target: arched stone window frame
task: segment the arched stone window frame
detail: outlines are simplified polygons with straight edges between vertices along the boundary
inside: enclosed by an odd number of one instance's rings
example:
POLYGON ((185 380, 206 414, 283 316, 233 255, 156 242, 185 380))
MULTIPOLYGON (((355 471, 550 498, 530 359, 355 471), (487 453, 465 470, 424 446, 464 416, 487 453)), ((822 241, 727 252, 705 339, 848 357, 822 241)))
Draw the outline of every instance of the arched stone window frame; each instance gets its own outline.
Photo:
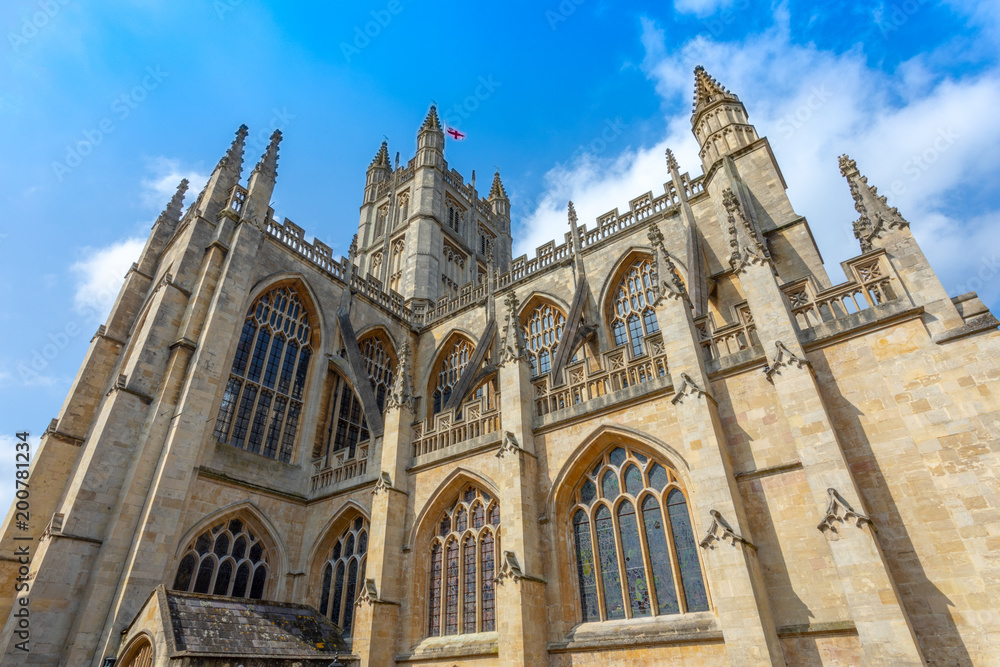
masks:
POLYGON ((325 551, 327 558, 322 564, 317 609, 343 630, 345 636, 351 636, 356 616, 354 606, 357 596, 363 588, 366 574, 367 557, 371 533, 368 519, 360 513, 357 513, 336 531, 332 546, 327 546, 325 551))
POLYGON ((311 362, 321 349, 321 319, 314 297, 304 282, 296 277, 273 281, 253 292, 243 320, 235 335, 227 367, 230 373, 219 397, 211 434, 217 441, 290 464, 303 436, 309 384, 315 364, 311 362), (262 345, 262 334, 267 331, 267 345, 262 345), (297 351, 289 364, 290 353, 293 347, 297 351), (286 296, 283 306, 278 300, 286 296), (264 350, 258 355, 258 347, 264 350))
POLYGON ((156 657, 153 639, 147 632, 143 631, 129 642, 128 646, 122 651, 121 655, 115 663, 121 667, 152 667, 155 663, 156 657))
POLYGON ((220 513, 212 519, 203 520, 196 531, 189 531, 184 548, 180 555, 169 586, 172 590, 255 599, 266 599, 273 593, 277 559, 274 554, 273 539, 251 514, 244 512, 220 513), (239 576, 246 570, 246 578, 239 576))
POLYGON ((474 340, 463 332, 455 331, 449 335, 437 354, 427 380, 427 413, 430 418, 442 411, 451 394, 474 355, 476 344, 474 340))
POLYGON ((610 277, 604 296, 604 313, 610 345, 616 348, 623 345, 632 359, 646 355, 645 339, 659 332, 660 328, 654 310, 653 258, 651 253, 634 250, 623 257, 610 277))
POLYGON ((555 358, 557 347, 567 324, 567 312, 552 299, 537 295, 533 295, 521 310, 520 320, 526 343, 532 378, 542 377, 550 372, 555 358))
POLYGON ((666 458, 622 439, 599 449, 576 479, 561 515, 565 528, 577 623, 676 615, 711 610, 711 604, 704 565, 697 544, 690 498, 678 470, 666 458), (633 510, 628 520, 634 522, 637 547, 641 556, 641 570, 629 568, 625 561, 626 550, 622 511, 628 502, 633 510), (603 507, 604 535, 612 537, 615 572, 602 563, 598 519, 603 507), (656 532, 649 520, 659 518, 668 558, 655 563, 650 534, 656 532), (593 569, 591 580, 587 582, 583 572, 586 559, 581 559, 579 533, 588 539, 593 569), (600 484, 609 473, 614 474, 618 492, 605 499, 600 484), (642 487, 628 489, 625 472, 633 466, 640 471, 642 487), (638 574, 648 589, 648 613, 643 611, 642 595, 635 595, 638 574), (687 543, 683 544, 685 563, 678 556, 679 539, 673 532, 682 529, 685 524, 689 533, 687 543), (667 508, 669 499, 676 499, 675 491, 684 498, 683 515, 667 508), (659 466, 662 486, 657 488, 650 476, 654 466, 659 466), (656 500, 658 514, 643 506, 648 497, 656 500), (580 530, 577 518, 581 512, 587 519, 585 530, 580 530), (675 593, 676 611, 671 607, 670 589, 675 593), (669 569, 669 582, 661 575, 669 569), (591 489, 595 495, 587 502, 591 489), (664 563, 670 566, 667 570, 661 569, 664 563), (696 568, 690 559, 697 559, 696 568))
POLYGON ((430 637, 495 632, 497 617, 495 577, 499 566, 502 523, 498 497, 478 484, 468 483, 454 496, 451 504, 436 515, 424 557, 429 568, 424 608, 425 620, 425 635, 430 637))

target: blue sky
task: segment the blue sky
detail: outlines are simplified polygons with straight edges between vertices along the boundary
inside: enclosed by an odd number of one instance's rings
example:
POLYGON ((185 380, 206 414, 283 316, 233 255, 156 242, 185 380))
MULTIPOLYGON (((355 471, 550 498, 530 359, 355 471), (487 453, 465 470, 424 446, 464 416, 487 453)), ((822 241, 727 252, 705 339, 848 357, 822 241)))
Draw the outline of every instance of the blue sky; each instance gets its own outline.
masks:
POLYGON ((0 201, 5 212, 0 239, 0 477, 8 478, 14 432, 27 429, 36 437, 57 413, 94 331, 106 316, 125 270, 135 260, 152 221, 183 176, 200 186, 242 122, 251 127, 246 174, 276 126, 284 132, 274 207, 342 254, 355 230, 366 168, 385 134, 405 163, 414 152, 416 130, 432 100, 469 139, 447 146, 446 158, 467 177, 476 168, 482 192, 498 166, 512 199, 516 255, 565 233, 565 200, 573 199, 585 223, 647 191, 662 192, 664 147, 672 146, 684 170, 701 173, 689 124, 693 66, 701 64, 745 101, 758 132, 771 140, 797 210, 809 219, 833 279, 842 280, 839 262, 858 253, 849 225, 856 215, 835 158, 847 151, 908 219, 951 295, 974 289, 995 309, 1000 301, 1000 124, 995 119, 1000 103, 1000 5, 969 0, 842 3, 679 0, 658 3, 573 0, 492 4, 398 0, 364 3, 281 3, 258 0, 143 1, 9 0, 0 7, 0 146, 0 201))

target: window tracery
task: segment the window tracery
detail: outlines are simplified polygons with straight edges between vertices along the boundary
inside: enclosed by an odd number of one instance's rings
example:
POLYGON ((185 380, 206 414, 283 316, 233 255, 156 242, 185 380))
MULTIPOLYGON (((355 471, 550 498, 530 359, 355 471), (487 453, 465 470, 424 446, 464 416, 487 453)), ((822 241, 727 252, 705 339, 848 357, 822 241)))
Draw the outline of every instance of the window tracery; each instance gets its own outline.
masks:
POLYGON ((525 339, 527 343, 529 360, 532 378, 549 373, 555 354, 556 348, 561 338, 566 322, 565 316, 559 309, 548 303, 543 302, 534 308, 527 316, 523 324, 525 339))
POLYGON ((498 501, 477 487, 469 485, 457 496, 449 509, 445 510, 436 525, 436 533, 430 540, 430 573, 428 599, 428 635, 437 636, 496 631, 495 581, 500 515, 498 501))
POLYGON ((707 595, 686 499, 672 468, 633 449, 618 445, 605 452, 583 477, 574 494, 575 505, 570 511, 572 545, 575 553, 578 591, 583 622, 621 619, 704 611, 708 609, 707 595))
POLYGON ((289 463, 303 404, 303 393, 312 351, 309 315, 296 290, 289 286, 281 286, 271 290, 257 299, 247 313, 214 430, 216 440, 289 463))
POLYGON ((342 628, 345 636, 350 636, 353 628, 354 612, 354 603, 364 583, 369 535, 370 531, 367 520, 359 516, 342 533, 335 544, 323 569, 320 604, 320 612, 342 628))
POLYGON ((464 337, 457 337, 443 354, 432 377, 434 383, 432 393, 432 414, 436 414, 442 411, 468 364, 474 351, 473 344, 464 337))
MULTIPOLYGON (((357 445, 370 439, 362 402, 348 381, 337 375, 336 382, 331 395, 331 409, 330 430, 328 437, 330 448, 333 452, 349 449, 348 458, 354 458, 357 445)), ((375 330, 361 337, 359 345, 366 368, 368 379, 372 387, 379 410, 384 413, 385 402, 392 385, 397 362, 390 343, 381 331, 375 330)))
POLYGON ((242 519, 234 518, 219 523, 199 535, 189 545, 179 564, 172 588, 179 591, 259 599, 263 598, 269 570, 267 551, 259 537, 242 519))
POLYGON ((633 357, 645 355, 643 338, 660 331, 653 306, 655 299, 651 261, 647 258, 640 258, 632 263, 624 272, 612 294, 611 315, 610 319, 615 345, 627 345, 633 357))

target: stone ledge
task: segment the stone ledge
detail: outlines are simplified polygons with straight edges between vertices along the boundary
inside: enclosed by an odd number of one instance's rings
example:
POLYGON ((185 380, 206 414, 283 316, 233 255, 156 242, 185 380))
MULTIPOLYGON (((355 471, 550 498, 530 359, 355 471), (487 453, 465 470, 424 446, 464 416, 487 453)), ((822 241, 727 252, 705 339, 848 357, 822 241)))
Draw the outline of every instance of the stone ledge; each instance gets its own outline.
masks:
POLYGON ((502 441, 502 431, 498 430, 490 433, 439 449, 435 451, 415 457, 411 457, 407 472, 414 472, 437 466, 452 460, 465 457, 471 454, 495 448, 502 441))
POLYGON ((713 612, 698 612, 681 615, 658 616, 649 618, 585 623, 577 626, 569 633, 564 641, 550 643, 547 650, 551 653, 557 653, 623 647, 657 646, 677 644, 723 643, 723 634, 713 612))
POLYGON ((533 430, 537 433, 543 432, 576 420, 592 418, 600 414, 620 409, 637 402, 651 398, 654 394, 667 392, 673 389, 672 377, 668 374, 605 395, 600 397, 564 408, 533 419, 533 430))
POLYGON ((976 316, 971 319, 962 326, 950 330, 937 335, 933 339, 935 343, 942 344, 955 341, 968 336, 987 331, 991 329, 995 330, 1000 324, 996 317, 991 313, 987 312, 976 316))
POLYGON ((923 306, 914 307, 904 299, 897 299, 837 319, 821 323, 800 333, 800 341, 807 352, 868 331, 888 326, 906 320, 920 317, 924 310, 923 306))
POLYGON ((475 634, 461 635, 451 635, 443 637, 433 637, 425 639, 412 648, 409 653, 402 653, 395 656, 396 662, 405 662, 483 656, 498 656, 498 632, 484 632, 475 634))
POLYGON ((779 637, 785 638, 796 637, 821 635, 826 636, 857 636, 857 630, 853 621, 837 621, 825 623, 793 625, 778 627, 776 631, 779 637))
POLYGON ((758 344, 741 351, 708 361, 706 365, 706 370, 711 380, 721 379, 729 375, 737 373, 757 365, 765 365, 767 361, 763 346, 758 344))

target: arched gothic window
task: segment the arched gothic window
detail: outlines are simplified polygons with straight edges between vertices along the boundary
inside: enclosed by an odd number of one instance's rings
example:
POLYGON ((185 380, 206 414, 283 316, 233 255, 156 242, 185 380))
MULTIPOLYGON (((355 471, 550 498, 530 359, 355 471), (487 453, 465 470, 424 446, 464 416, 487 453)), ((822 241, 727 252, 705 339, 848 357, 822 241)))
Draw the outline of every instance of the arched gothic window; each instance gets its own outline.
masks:
POLYGON ((435 371, 432 375, 433 388, 431 393, 433 398, 433 415, 442 411, 470 360, 474 351, 473 344, 463 337, 457 337, 442 354, 435 371))
POLYGON ((708 610, 707 594, 685 496, 672 469, 630 448, 615 446, 604 454, 589 470, 574 492, 574 506, 570 512, 572 544, 575 551, 582 621, 586 622, 683 613, 708 610))
POLYGON ((467 486, 435 524, 436 530, 430 546, 430 576, 428 598, 428 635, 435 636, 487 632, 496 630, 496 596, 494 579, 498 560, 500 512, 497 500, 474 486, 467 486))
POLYGON ((566 322, 564 314, 558 309, 547 303, 541 303, 530 312, 523 324, 524 333, 527 344, 532 377, 547 374, 551 369, 551 365, 566 322))
POLYGON ((180 591, 259 599, 263 598, 269 569, 267 552, 258 535, 238 517, 220 523, 202 533, 190 544, 180 562, 172 588, 180 591))
POLYGON ((645 337, 659 331, 654 309, 652 305, 655 299, 651 271, 651 261, 647 258, 641 258, 632 263, 625 271, 612 293, 612 302, 611 324, 615 345, 628 345, 633 357, 641 356, 646 353, 642 342, 645 337))
POLYGON ((303 394, 309 362, 312 354, 309 315, 296 290, 289 286, 280 286, 259 297, 248 310, 213 434, 219 441, 286 462, 290 461, 302 407, 303 394))
POLYGON ((394 229, 401 225, 405 225, 408 219, 409 205, 409 193, 404 193, 399 195, 398 202, 398 216, 393 226, 394 229))
POLYGON ((334 546, 332 552, 323 569, 323 578, 321 591, 320 612, 328 617, 336 624, 342 628, 345 636, 350 636, 353 626, 354 603, 364 583, 369 533, 368 522, 362 517, 357 517, 353 522, 341 535, 334 546))
POLYGON ((390 290, 400 294, 405 244, 404 240, 401 238, 393 242, 391 246, 389 285, 390 290))
POLYGON ((379 208, 376 215, 375 238, 380 237, 384 234, 389 210, 388 206, 384 206, 379 208))
POLYGON ((118 662, 122 667, 152 667, 154 655, 152 643, 145 637, 141 637, 133 642, 120 658, 118 662))
MULTIPOLYGON (((357 444, 367 441, 370 437, 361 401, 357 394, 347 381, 338 376, 333 390, 331 403, 333 412, 331 416, 328 438, 334 451, 349 449, 348 458, 353 458, 357 444)), ((359 344, 369 380, 374 391, 378 408, 384 412, 386 398, 391 388, 397 363, 390 343, 381 331, 376 330, 362 337, 359 344)))

